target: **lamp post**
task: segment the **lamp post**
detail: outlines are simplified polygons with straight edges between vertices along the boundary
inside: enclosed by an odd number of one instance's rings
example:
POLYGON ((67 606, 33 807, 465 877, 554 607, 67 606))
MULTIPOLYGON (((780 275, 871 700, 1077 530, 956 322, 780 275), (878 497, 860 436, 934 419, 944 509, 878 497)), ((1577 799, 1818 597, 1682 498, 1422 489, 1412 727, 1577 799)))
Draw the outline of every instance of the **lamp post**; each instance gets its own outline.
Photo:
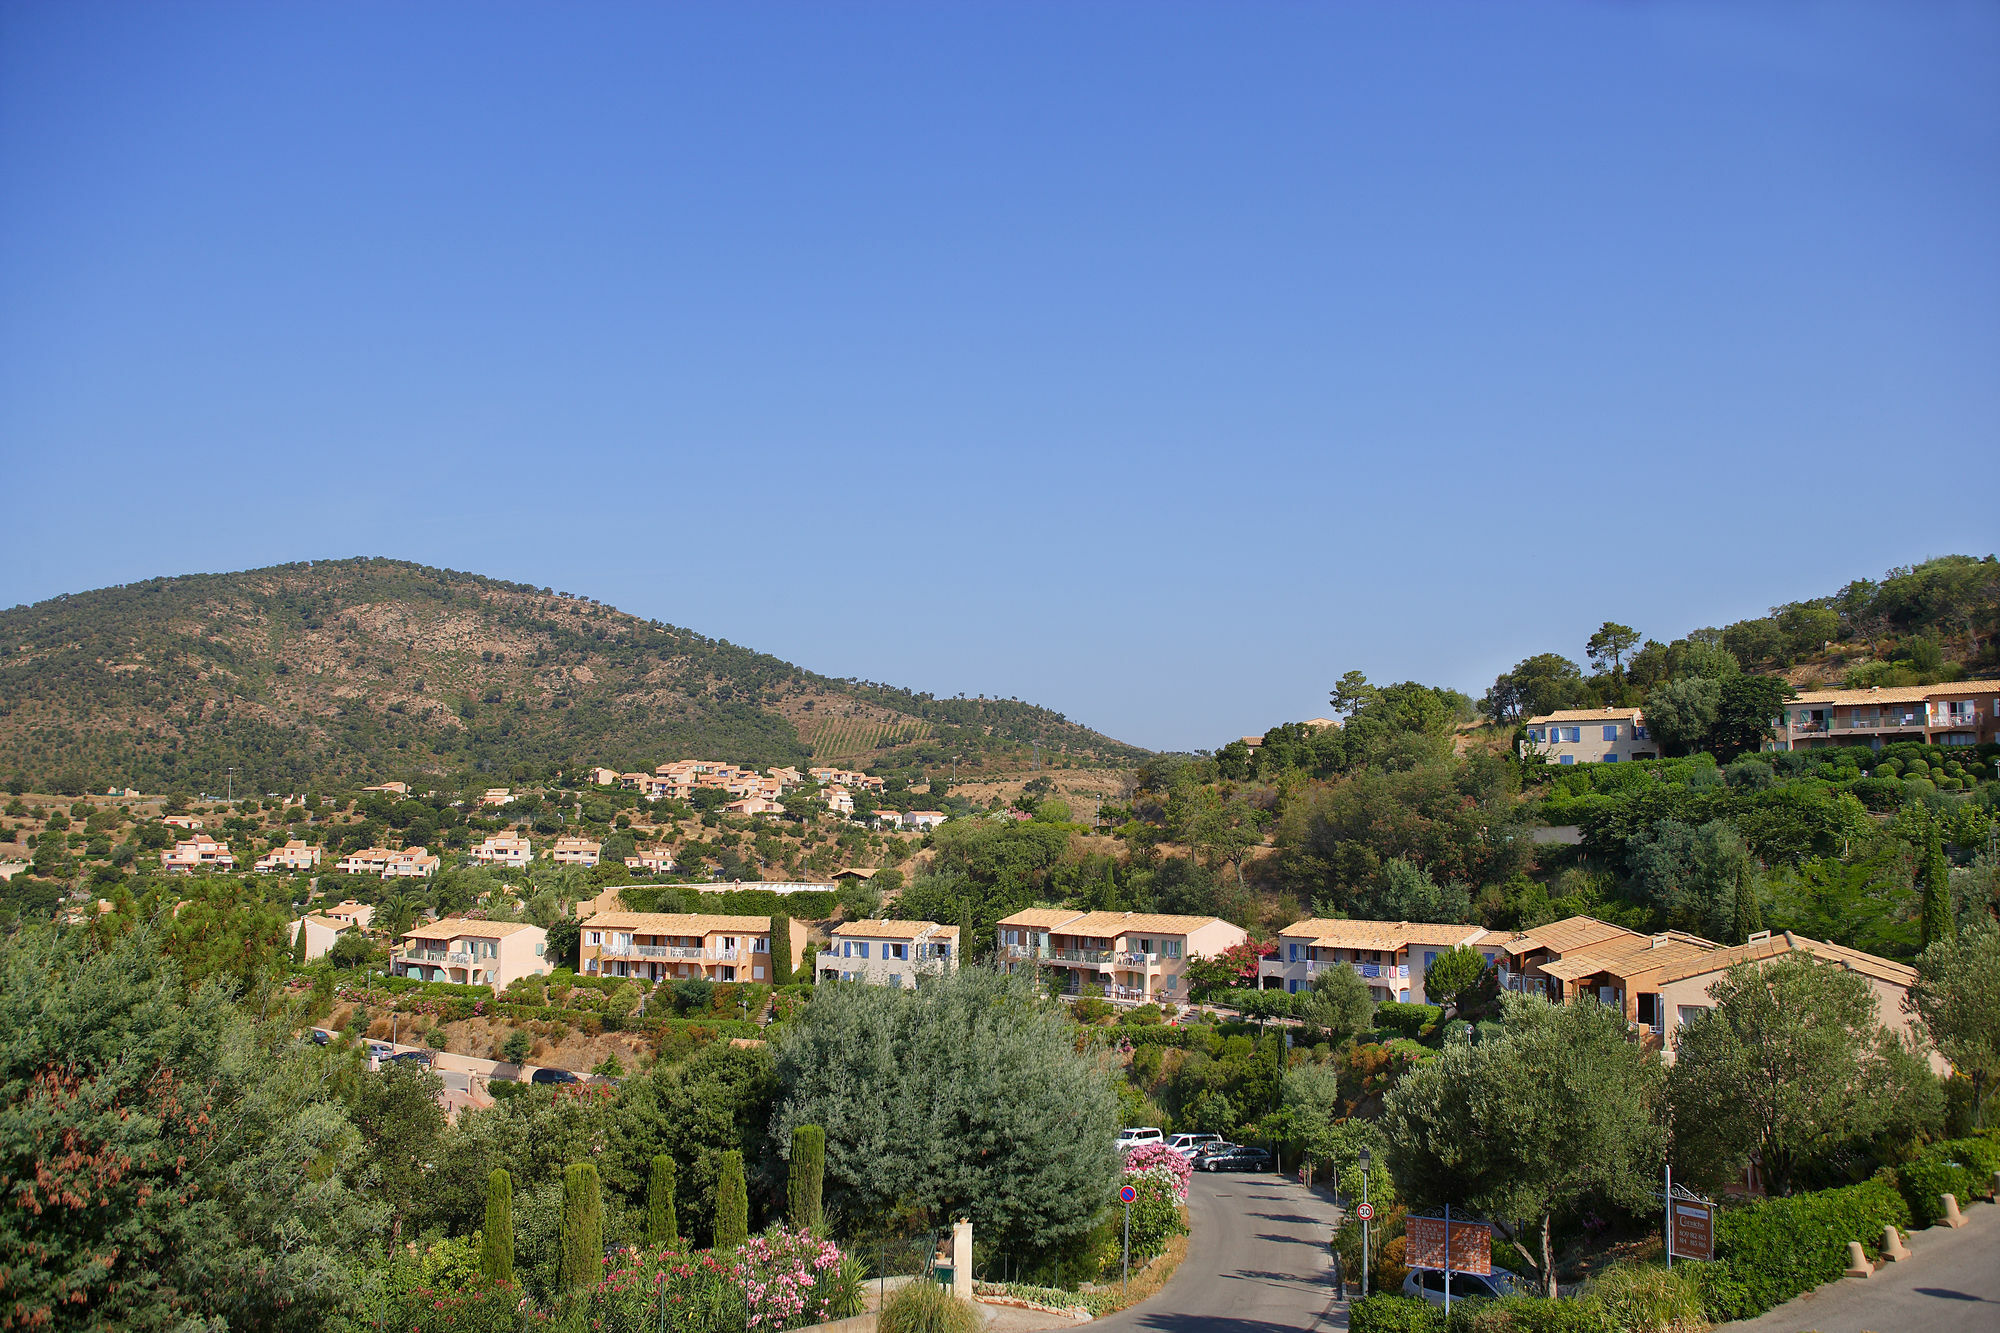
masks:
POLYGON ((1365 1299, 1368 1294, 1370 1261, 1370 1232, 1372 1207, 1369 1203, 1369 1181, 1371 1157, 1370 1149, 1364 1146, 1359 1149, 1358 1160, 1363 1179, 1363 1261, 1361 1277, 1362 1294, 1365 1299))

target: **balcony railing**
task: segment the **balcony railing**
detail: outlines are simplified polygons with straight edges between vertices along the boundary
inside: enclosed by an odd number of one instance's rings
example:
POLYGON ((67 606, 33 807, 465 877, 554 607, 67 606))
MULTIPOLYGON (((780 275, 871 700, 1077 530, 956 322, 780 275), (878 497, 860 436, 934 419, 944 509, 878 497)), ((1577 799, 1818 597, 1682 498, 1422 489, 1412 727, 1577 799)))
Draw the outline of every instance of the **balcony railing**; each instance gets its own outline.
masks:
POLYGON ((1113 962, 1116 956, 1112 950, 1051 949, 1045 956, 1051 961, 1066 963, 1091 964, 1107 964, 1113 962))
POLYGON ((1921 730, 1927 725, 1923 714, 1885 715, 1876 717, 1848 718, 1835 718, 1830 725, 1831 730, 1841 731, 1921 730))
POLYGON ((1134 951, 1125 951, 1117 954, 1115 961, 1121 966, 1140 968, 1157 966, 1160 960, 1160 955, 1156 953, 1145 953, 1134 951))
POLYGON ((1046 960, 1051 952, 1045 947, 1018 945, 1003 945, 1001 949, 1002 956, 1011 961, 1038 959, 1046 960))
POLYGON ((459 966, 471 966, 475 961, 471 952, 457 951, 411 949, 396 953, 395 957, 398 961, 459 966))
POLYGON ((597 947, 601 955, 605 957, 705 961, 737 961, 746 952, 740 949, 704 948, 696 946, 664 946, 607 941, 597 947))
POLYGON ((1973 727, 1979 725, 1985 715, 1983 710, 1975 709, 1957 713, 1940 713, 1934 716, 1928 725, 1934 729, 1960 727, 1973 727))

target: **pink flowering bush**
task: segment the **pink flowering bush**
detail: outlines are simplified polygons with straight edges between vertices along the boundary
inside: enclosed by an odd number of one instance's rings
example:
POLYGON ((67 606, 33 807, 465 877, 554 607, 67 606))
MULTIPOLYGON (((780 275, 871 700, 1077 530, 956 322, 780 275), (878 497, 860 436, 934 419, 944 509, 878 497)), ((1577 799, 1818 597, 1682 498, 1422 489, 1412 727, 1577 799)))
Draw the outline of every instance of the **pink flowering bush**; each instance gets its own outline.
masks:
POLYGON ((777 1227, 746 1242, 734 1252, 686 1254, 672 1249, 621 1252, 606 1259, 603 1277, 568 1316, 577 1329, 595 1333, 717 1333, 721 1330, 744 1330, 748 1333, 776 1333, 826 1321, 842 1256, 837 1246, 806 1232, 777 1227))
POLYGON ((1125 1176, 1154 1176, 1171 1190, 1175 1202, 1185 1202, 1193 1170, 1191 1160, 1161 1144, 1149 1144, 1133 1150, 1125 1159, 1125 1176))
POLYGON ((837 1246, 806 1231, 794 1231, 781 1225, 746 1242, 737 1252, 736 1277, 743 1287, 749 1312, 746 1328, 753 1330, 784 1330, 826 1321, 833 1288, 832 1279, 843 1257, 837 1246))

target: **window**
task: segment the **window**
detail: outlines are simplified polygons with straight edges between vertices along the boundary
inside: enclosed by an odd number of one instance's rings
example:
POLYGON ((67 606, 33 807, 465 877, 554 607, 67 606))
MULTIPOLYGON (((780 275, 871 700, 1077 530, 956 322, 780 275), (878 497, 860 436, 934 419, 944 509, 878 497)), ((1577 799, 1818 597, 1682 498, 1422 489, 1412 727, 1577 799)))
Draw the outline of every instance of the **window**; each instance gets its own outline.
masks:
POLYGON ((1580 742, 1580 727, 1571 726, 1561 729, 1561 740, 1570 743, 1580 742))
POLYGON ((1424 968, 1427 973, 1430 970, 1435 961, 1437 954, 1435 950, 1427 950, 1424 954, 1424 968))
POLYGON ((1527 736, 1530 742, 1541 743, 1544 739, 1544 733, 1542 728, 1536 727, 1532 727, 1528 729, 1527 736))
POLYGON ((1289 961, 1296 962, 1300 960, 1301 947, 1298 943, 1294 942, 1289 944, 1289 961))
POLYGON ((1619 755, 1615 752, 1606 752, 1603 757, 1603 762, 1608 763, 1614 763, 1619 762, 1619 755))
POLYGON ((1635 723, 1633 730, 1634 739, 1643 740, 1647 740, 1651 738, 1648 730, 1644 725, 1635 723))
POLYGON ((765 968, 761 965, 753 966, 752 975, 754 980, 762 980, 765 975, 765 968))
POLYGON ((1138 941, 1137 953, 1150 954, 1155 952, 1152 940, 1143 938, 1138 941))
POLYGON ((1637 1021, 1648 1026, 1658 1026, 1659 996, 1653 993, 1642 993, 1636 996, 1636 1011, 1637 1021))
POLYGON ((888 984, 894 987, 901 988, 903 983, 902 973, 893 973, 888 975, 888 984))
POLYGON ((1562 765, 1569 765, 1574 763, 1574 756, 1566 754, 1559 756, 1558 763, 1562 765))
POLYGON ((1178 986, 1178 976, 1170 975, 1164 978, 1163 988, 1169 992, 1177 990, 1178 986))
POLYGON ((860 941, 855 944, 856 951, 855 956, 861 959, 867 959, 870 955, 870 947, 868 941, 860 941))
POLYGON ((768 937, 759 937, 754 940, 752 946, 752 951, 759 953, 770 953, 770 942, 768 937))
POLYGON ((1683 1005, 1678 1007, 1677 1018, 1678 1024, 1684 1026, 1697 1016, 1708 1011, 1709 1006, 1693 1005, 1683 1005))
POLYGON ((601 945, 602 941, 602 932, 598 931, 588 932, 587 943, 591 945, 601 945))
POLYGON ((1297 994, 1300 988, 1299 982, 1295 979, 1292 979, 1287 982, 1286 988, 1288 993, 1293 994, 1297 994))
POLYGON ((1606 724, 1602 730, 1602 739, 1606 741, 1616 741, 1619 737, 1619 728, 1617 724, 1606 724))
POLYGON ((942 959, 949 959, 951 946, 948 942, 936 944, 936 956, 942 959))
POLYGON ((885 960, 890 959, 902 960, 907 958, 906 945, 899 943, 892 943, 884 942, 882 950, 882 956, 885 960))
POLYGON ((1182 955, 1182 942, 1178 940, 1166 940, 1166 957, 1173 959, 1179 959, 1182 955))

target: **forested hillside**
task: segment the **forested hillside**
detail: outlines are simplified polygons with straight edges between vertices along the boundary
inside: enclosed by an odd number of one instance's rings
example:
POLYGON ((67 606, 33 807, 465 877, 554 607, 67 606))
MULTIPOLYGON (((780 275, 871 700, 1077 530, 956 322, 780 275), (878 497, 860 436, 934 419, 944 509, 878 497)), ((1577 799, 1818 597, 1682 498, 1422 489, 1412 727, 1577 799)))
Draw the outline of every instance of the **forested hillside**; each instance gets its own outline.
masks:
POLYGON ((523 777, 593 762, 628 768, 696 754, 755 764, 843 761, 993 765, 1040 748, 1054 762, 1129 762, 1144 753, 1019 701, 949 700, 826 678, 773 657, 565 593, 386 559, 356 558, 225 574, 153 579, 0 612, 0 748, 9 775, 38 790, 220 788, 233 767, 241 790, 298 790, 313 779, 409 777, 428 772, 474 771, 523 777))

